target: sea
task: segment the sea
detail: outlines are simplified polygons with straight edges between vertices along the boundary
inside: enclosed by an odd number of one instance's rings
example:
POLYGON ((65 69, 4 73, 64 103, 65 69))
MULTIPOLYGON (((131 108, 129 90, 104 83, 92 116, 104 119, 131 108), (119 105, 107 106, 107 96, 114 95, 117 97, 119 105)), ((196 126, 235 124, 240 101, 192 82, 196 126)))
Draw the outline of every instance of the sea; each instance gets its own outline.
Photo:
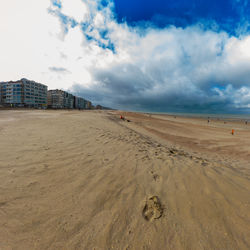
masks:
POLYGON ((250 114, 220 114, 202 113, 187 113, 163 112, 140 112, 142 113, 162 115, 167 115, 184 117, 195 118, 215 119, 218 120, 237 120, 246 121, 250 121, 250 114))

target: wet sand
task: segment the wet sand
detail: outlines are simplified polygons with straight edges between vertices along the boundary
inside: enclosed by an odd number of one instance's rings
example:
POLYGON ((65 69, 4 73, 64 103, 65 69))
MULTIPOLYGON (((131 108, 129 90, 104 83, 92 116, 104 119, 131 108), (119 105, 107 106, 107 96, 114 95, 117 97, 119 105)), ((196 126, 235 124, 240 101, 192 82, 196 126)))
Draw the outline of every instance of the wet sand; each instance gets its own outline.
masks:
POLYGON ((209 123, 204 119, 130 113, 114 111, 35 111, 0 111, 0 249, 250 249, 250 126, 238 121, 231 122, 213 121, 209 123), (124 115, 130 122, 119 119, 120 114, 124 115), (230 134, 232 128, 235 128, 235 135, 230 134))

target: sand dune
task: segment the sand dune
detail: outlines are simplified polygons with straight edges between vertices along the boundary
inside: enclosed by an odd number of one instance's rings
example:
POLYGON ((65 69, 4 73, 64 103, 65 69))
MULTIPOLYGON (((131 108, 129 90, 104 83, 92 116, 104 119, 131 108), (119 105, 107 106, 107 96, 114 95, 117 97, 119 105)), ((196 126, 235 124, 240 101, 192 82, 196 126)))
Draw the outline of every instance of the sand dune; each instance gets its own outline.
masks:
POLYGON ((114 111, 0 111, 0 249, 221 249, 250 249, 250 128, 237 122, 229 124, 215 121, 208 125, 201 119, 176 118, 164 116, 129 113, 123 113, 131 122, 119 120, 120 112, 114 111), (231 125, 237 128, 234 137, 230 135, 231 125))

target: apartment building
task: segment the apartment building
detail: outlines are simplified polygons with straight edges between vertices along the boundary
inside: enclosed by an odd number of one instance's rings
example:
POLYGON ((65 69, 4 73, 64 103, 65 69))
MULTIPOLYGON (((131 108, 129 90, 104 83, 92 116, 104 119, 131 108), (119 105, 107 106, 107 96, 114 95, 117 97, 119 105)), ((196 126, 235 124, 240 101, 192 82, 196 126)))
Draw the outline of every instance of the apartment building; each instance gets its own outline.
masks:
POLYGON ((0 82, 0 107, 3 106, 2 101, 2 86, 0 82))
POLYGON ((87 101, 86 104, 86 109, 92 109, 92 107, 93 107, 91 102, 89 101, 87 101))
POLYGON ((80 97, 75 96, 65 91, 57 89, 48 91, 46 85, 32 81, 23 78, 23 79, 16 81, 0 82, 0 106, 7 107, 19 107, 42 108, 65 109, 92 109, 93 107, 91 102, 80 97))
POLYGON ((0 102, 3 106, 16 107, 25 107, 46 108, 47 106, 47 86, 43 84, 28 80, 24 78, 18 81, 0 82, 0 102))
POLYGON ((59 109, 73 109, 74 107, 74 96, 71 94, 65 91, 56 89, 57 90, 49 90, 47 95, 48 103, 48 108, 59 109))
POLYGON ((87 101, 83 98, 75 96, 74 97, 74 108, 77 109, 86 109, 87 101))

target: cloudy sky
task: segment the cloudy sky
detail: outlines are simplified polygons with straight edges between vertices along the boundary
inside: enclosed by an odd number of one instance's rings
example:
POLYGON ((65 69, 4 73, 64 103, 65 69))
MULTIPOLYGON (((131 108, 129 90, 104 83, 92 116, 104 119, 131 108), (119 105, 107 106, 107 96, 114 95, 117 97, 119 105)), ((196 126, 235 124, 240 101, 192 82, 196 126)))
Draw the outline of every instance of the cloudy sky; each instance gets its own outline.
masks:
POLYGON ((78 95, 89 99, 95 103, 115 108, 146 111, 200 112, 211 113, 217 112, 226 113, 250 112, 250 2, 246 0, 125 0, 9 0, 0 2, 0 81, 15 80, 25 77, 48 85, 49 89, 58 88, 68 90, 78 95))

